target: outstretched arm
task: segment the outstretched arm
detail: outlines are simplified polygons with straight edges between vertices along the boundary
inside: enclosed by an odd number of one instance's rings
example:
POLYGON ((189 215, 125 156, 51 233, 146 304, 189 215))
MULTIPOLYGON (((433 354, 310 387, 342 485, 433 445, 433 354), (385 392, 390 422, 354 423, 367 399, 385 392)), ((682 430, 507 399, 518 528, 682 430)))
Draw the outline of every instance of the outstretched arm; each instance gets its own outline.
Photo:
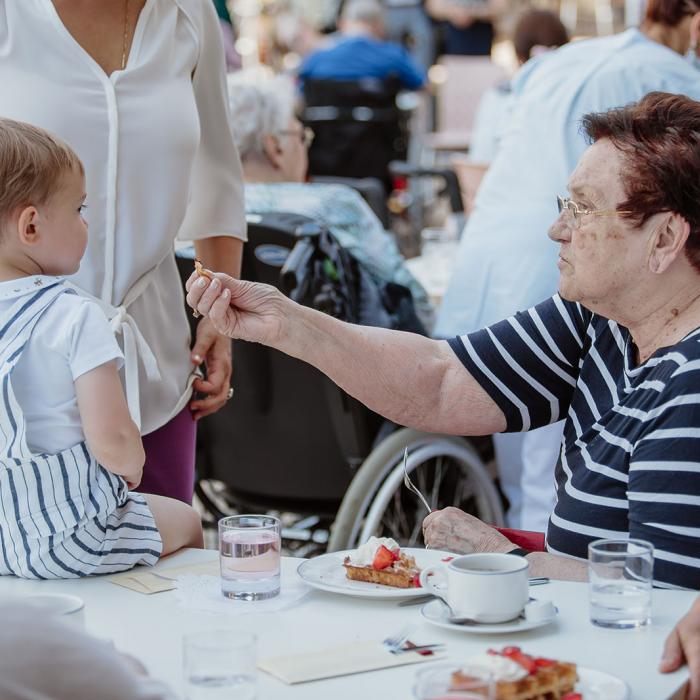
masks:
POLYGON ((265 344, 317 367, 347 392, 378 413, 400 424, 434 432, 471 435, 488 434, 506 429, 506 422, 502 411, 465 369, 447 343, 404 332, 348 324, 316 311, 294 303, 271 286, 242 281, 217 273, 213 281, 195 274, 187 282, 187 302, 202 314, 208 316, 218 331, 232 337, 265 344))

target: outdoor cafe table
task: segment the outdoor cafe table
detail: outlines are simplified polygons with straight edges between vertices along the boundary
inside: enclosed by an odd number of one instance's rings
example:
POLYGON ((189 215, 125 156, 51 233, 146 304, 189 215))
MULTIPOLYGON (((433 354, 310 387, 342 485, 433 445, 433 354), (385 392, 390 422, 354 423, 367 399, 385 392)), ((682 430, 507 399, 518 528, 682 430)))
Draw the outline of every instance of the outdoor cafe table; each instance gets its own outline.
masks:
MULTIPOLYGON (((587 584, 556 581, 531 589, 539 600, 551 599, 559 609, 558 621, 549 626, 513 635, 476 635, 437 628, 421 618, 419 605, 399 608, 396 601, 358 599, 314 590, 292 608, 277 612, 222 615, 185 608, 178 601, 174 590, 146 596, 111 583, 101 577, 56 581, 32 581, 0 576, 0 596, 55 592, 75 594, 85 601, 86 630, 99 637, 112 639, 118 648, 139 658, 153 675, 183 693, 181 639, 186 633, 232 627, 257 634, 260 658, 328 648, 333 645, 364 640, 380 640, 410 623, 416 623, 415 636, 422 642, 445 642, 448 658, 457 662, 492 647, 514 644, 531 653, 569 661, 618 676, 630 685, 633 700, 666 700, 683 685, 688 675, 685 668, 671 675, 660 675, 657 670, 664 638, 695 597, 693 592, 654 590, 653 621, 645 630, 613 630, 594 627, 588 620, 587 584)), ((375 700, 410 700, 415 672, 428 664, 414 664, 396 668, 289 686, 260 671, 258 700, 375 700)), ((157 570, 215 559, 218 552, 210 550, 187 550, 158 563, 157 570)), ((284 557, 282 564, 282 585, 296 576, 296 568, 301 560, 284 557)))

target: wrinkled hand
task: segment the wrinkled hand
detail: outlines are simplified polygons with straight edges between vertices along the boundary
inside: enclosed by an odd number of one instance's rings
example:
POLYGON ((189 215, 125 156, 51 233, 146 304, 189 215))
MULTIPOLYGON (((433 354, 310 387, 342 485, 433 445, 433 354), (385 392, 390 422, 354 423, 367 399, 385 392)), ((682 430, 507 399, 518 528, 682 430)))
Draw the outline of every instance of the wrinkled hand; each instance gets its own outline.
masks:
POLYGON ((681 618, 666 640, 659 669, 663 673, 675 671, 685 663, 688 665, 690 678, 686 700, 700 700, 700 597, 698 597, 686 615, 681 618))
POLYGON ((280 338, 285 317, 284 306, 288 300, 276 289, 269 285, 239 280, 222 273, 215 273, 212 281, 205 277, 199 277, 196 272, 191 275, 186 284, 188 304, 202 315, 208 317, 216 330, 226 336, 274 346, 276 340, 280 338))
POLYGON ((206 394, 205 398, 193 399, 189 406, 195 421, 217 411, 227 402, 232 371, 231 342, 229 338, 220 334, 213 325, 210 319, 204 317, 197 326, 195 343, 191 353, 191 359, 194 365, 205 364, 207 377, 194 379, 193 387, 196 392, 206 394))
POLYGON ((507 552, 515 546, 503 535, 494 528, 484 523, 475 517, 455 507, 448 507, 442 510, 435 511, 427 516, 423 522, 423 529, 424 541, 429 548, 449 551, 464 554, 475 552, 507 552))

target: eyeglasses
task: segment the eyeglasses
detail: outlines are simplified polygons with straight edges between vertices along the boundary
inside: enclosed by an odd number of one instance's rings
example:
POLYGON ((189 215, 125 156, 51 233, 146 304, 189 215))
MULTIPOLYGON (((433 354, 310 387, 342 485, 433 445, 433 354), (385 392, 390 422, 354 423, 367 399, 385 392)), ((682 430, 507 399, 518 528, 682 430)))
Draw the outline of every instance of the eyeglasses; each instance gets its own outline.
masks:
POLYGON ((310 127, 304 127, 298 130, 283 130, 276 132, 280 135, 284 135, 297 136, 300 138, 301 142, 305 148, 308 148, 314 140, 315 135, 313 131, 310 127))
POLYGON ((632 211, 624 210, 593 210, 585 209, 569 198, 564 198, 557 195, 557 203, 559 215, 566 210, 571 213, 575 222, 577 228, 580 227, 583 215, 606 216, 615 216, 621 214, 632 214, 632 211))

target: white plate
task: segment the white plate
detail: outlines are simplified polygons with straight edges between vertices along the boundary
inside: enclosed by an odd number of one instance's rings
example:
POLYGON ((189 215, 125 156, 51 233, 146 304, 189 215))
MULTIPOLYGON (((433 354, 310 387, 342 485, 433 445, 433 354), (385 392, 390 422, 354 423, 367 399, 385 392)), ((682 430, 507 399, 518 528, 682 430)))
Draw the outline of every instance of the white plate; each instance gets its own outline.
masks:
POLYGON ((582 693, 585 700, 628 700, 630 696, 629 688, 625 682, 615 676, 602 671, 597 670, 584 667, 578 667, 577 670, 579 676, 579 680, 576 685, 576 691, 582 693))
POLYGON ((557 612, 556 606, 554 615, 548 618, 537 620, 518 619, 502 623, 459 625, 449 621, 449 612, 445 604, 440 600, 436 599, 425 604, 421 609, 422 616, 430 623, 443 628, 471 634, 493 634, 514 633, 532 629, 547 625, 556 620, 557 612))
MULTIPOLYGON (((326 554, 304 561, 298 568, 298 575, 311 587, 326 591, 355 597, 379 599, 401 599, 426 595, 426 590, 420 587, 403 589, 348 579, 343 564, 344 558, 356 550, 345 550, 326 554)), ((421 569, 438 564, 445 558, 450 557, 454 558, 454 553, 416 548, 402 548, 402 552, 415 558, 417 566, 421 569)))

